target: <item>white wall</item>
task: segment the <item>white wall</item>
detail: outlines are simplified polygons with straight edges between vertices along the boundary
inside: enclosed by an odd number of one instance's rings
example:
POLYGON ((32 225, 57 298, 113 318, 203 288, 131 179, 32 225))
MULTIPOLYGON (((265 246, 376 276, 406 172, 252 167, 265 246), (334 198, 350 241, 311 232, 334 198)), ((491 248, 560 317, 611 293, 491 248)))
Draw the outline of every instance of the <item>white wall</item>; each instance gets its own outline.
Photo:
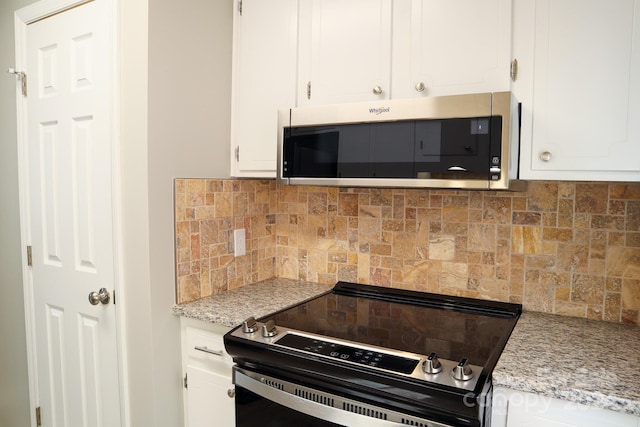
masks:
POLYGON ((172 427, 182 425, 182 394, 179 319, 170 312, 175 299, 173 179, 177 177, 229 177, 232 0, 135 0, 137 11, 127 1, 122 1, 123 15, 122 133, 125 239, 127 325, 131 426, 147 425, 172 427), (144 40, 144 4, 148 1, 148 40, 144 40), (149 48, 145 53, 144 42, 149 48))
POLYGON ((155 392, 153 373, 153 360, 151 332, 152 328, 150 295, 151 291, 149 255, 149 225, 147 161, 148 107, 147 83, 148 75, 148 0, 120 0, 120 25, 120 132, 122 210, 123 252, 123 274, 121 306, 125 313, 126 373, 128 377, 127 399, 129 414, 129 426, 154 426, 156 417, 154 408, 155 392))
POLYGON ((30 422, 24 307, 22 279, 22 269, 18 188, 18 164, 17 155, 15 77, 6 73, 7 68, 13 68, 15 63, 14 11, 30 4, 33 0, 1 0, 0 5, 0 243, 0 364, 2 368, 0 378, 0 425, 4 427, 28 426, 30 422))
POLYGON ((148 151, 150 252, 152 293, 153 346, 156 362, 153 374, 156 381, 156 404, 157 425, 176 426, 181 422, 182 412, 176 413, 176 405, 181 405, 182 392, 179 329, 179 319, 169 313, 175 301, 173 179, 179 177, 229 177, 231 56, 232 30, 232 0, 149 0, 149 146, 148 151))

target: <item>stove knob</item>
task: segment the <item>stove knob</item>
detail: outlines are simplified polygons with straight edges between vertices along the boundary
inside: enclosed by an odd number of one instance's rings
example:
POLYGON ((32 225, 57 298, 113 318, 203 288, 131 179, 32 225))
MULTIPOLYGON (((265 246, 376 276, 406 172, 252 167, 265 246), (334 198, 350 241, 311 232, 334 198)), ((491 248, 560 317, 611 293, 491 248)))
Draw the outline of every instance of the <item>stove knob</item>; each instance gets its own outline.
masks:
POLYGON ((427 374, 439 374, 442 370, 442 366, 435 352, 432 352, 426 359, 423 363, 422 367, 423 371, 427 374))
POLYGON ((273 320, 269 320, 263 325, 262 326, 262 336, 266 338, 272 337, 276 335, 277 331, 276 326, 273 320))
POLYGON ((258 328, 257 323, 254 317, 252 316, 242 322, 244 323, 242 325, 242 330, 244 334, 254 333, 258 328))
POLYGON ((451 376, 456 380, 463 381, 468 381, 473 377, 471 368, 467 364, 468 359, 464 358, 453 368, 451 372, 451 376))

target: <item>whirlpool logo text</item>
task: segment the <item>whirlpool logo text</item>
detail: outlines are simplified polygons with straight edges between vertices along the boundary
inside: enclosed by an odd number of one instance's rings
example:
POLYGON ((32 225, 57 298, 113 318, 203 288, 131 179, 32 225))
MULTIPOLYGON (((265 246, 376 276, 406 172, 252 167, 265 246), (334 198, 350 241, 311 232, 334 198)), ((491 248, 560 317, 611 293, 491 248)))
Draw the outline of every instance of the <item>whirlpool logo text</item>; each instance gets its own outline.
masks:
POLYGON ((369 111, 370 114, 381 115, 379 114, 387 113, 390 111, 390 107, 381 107, 379 108, 370 108, 369 111))

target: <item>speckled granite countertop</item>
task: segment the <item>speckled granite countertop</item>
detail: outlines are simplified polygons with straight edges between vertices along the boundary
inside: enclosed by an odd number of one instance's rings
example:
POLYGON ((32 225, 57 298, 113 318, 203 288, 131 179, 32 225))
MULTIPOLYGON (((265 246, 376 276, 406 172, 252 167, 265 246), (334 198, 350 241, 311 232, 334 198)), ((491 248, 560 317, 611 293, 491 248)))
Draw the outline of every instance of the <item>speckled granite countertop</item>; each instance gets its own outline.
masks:
POLYGON ((493 373, 494 385, 534 393, 619 412, 640 416, 640 327, 540 313, 526 312, 521 316, 493 373))
POLYGON ((258 318, 322 294, 330 290, 332 286, 280 278, 263 281, 200 299, 193 302, 173 306, 174 314, 227 326, 234 327, 240 324, 246 319, 251 316, 258 318))

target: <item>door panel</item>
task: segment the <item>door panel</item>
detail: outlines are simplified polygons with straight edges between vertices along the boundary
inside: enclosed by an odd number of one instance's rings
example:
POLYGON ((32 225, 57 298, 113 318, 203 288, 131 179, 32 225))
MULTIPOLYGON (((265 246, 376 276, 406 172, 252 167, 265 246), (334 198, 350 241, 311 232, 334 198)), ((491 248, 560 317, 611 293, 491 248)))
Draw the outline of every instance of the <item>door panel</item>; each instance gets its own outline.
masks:
POLYGON ((39 401, 43 426, 121 426, 116 331, 116 313, 112 298, 105 304, 90 305, 89 293, 104 288, 114 293, 114 251, 112 191, 112 147, 109 87, 109 44, 106 0, 95 0, 30 24, 26 28, 26 67, 31 88, 27 101, 27 134, 26 149, 28 161, 29 226, 33 251, 32 271, 39 401))
POLYGON ((392 2, 387 0, 359 0, 346 2, 338 0, 315 0, 300 3, 300 30, 298 92, 298 106, 320 105, 347 102, 356 102, 388 99, 390 95, 391 67, 391 38, 392 2), (309 97, 307 86, 310 82, 311 88, 309 97), (373 92, 376 87, 381 88, 379 93, 373 92))

